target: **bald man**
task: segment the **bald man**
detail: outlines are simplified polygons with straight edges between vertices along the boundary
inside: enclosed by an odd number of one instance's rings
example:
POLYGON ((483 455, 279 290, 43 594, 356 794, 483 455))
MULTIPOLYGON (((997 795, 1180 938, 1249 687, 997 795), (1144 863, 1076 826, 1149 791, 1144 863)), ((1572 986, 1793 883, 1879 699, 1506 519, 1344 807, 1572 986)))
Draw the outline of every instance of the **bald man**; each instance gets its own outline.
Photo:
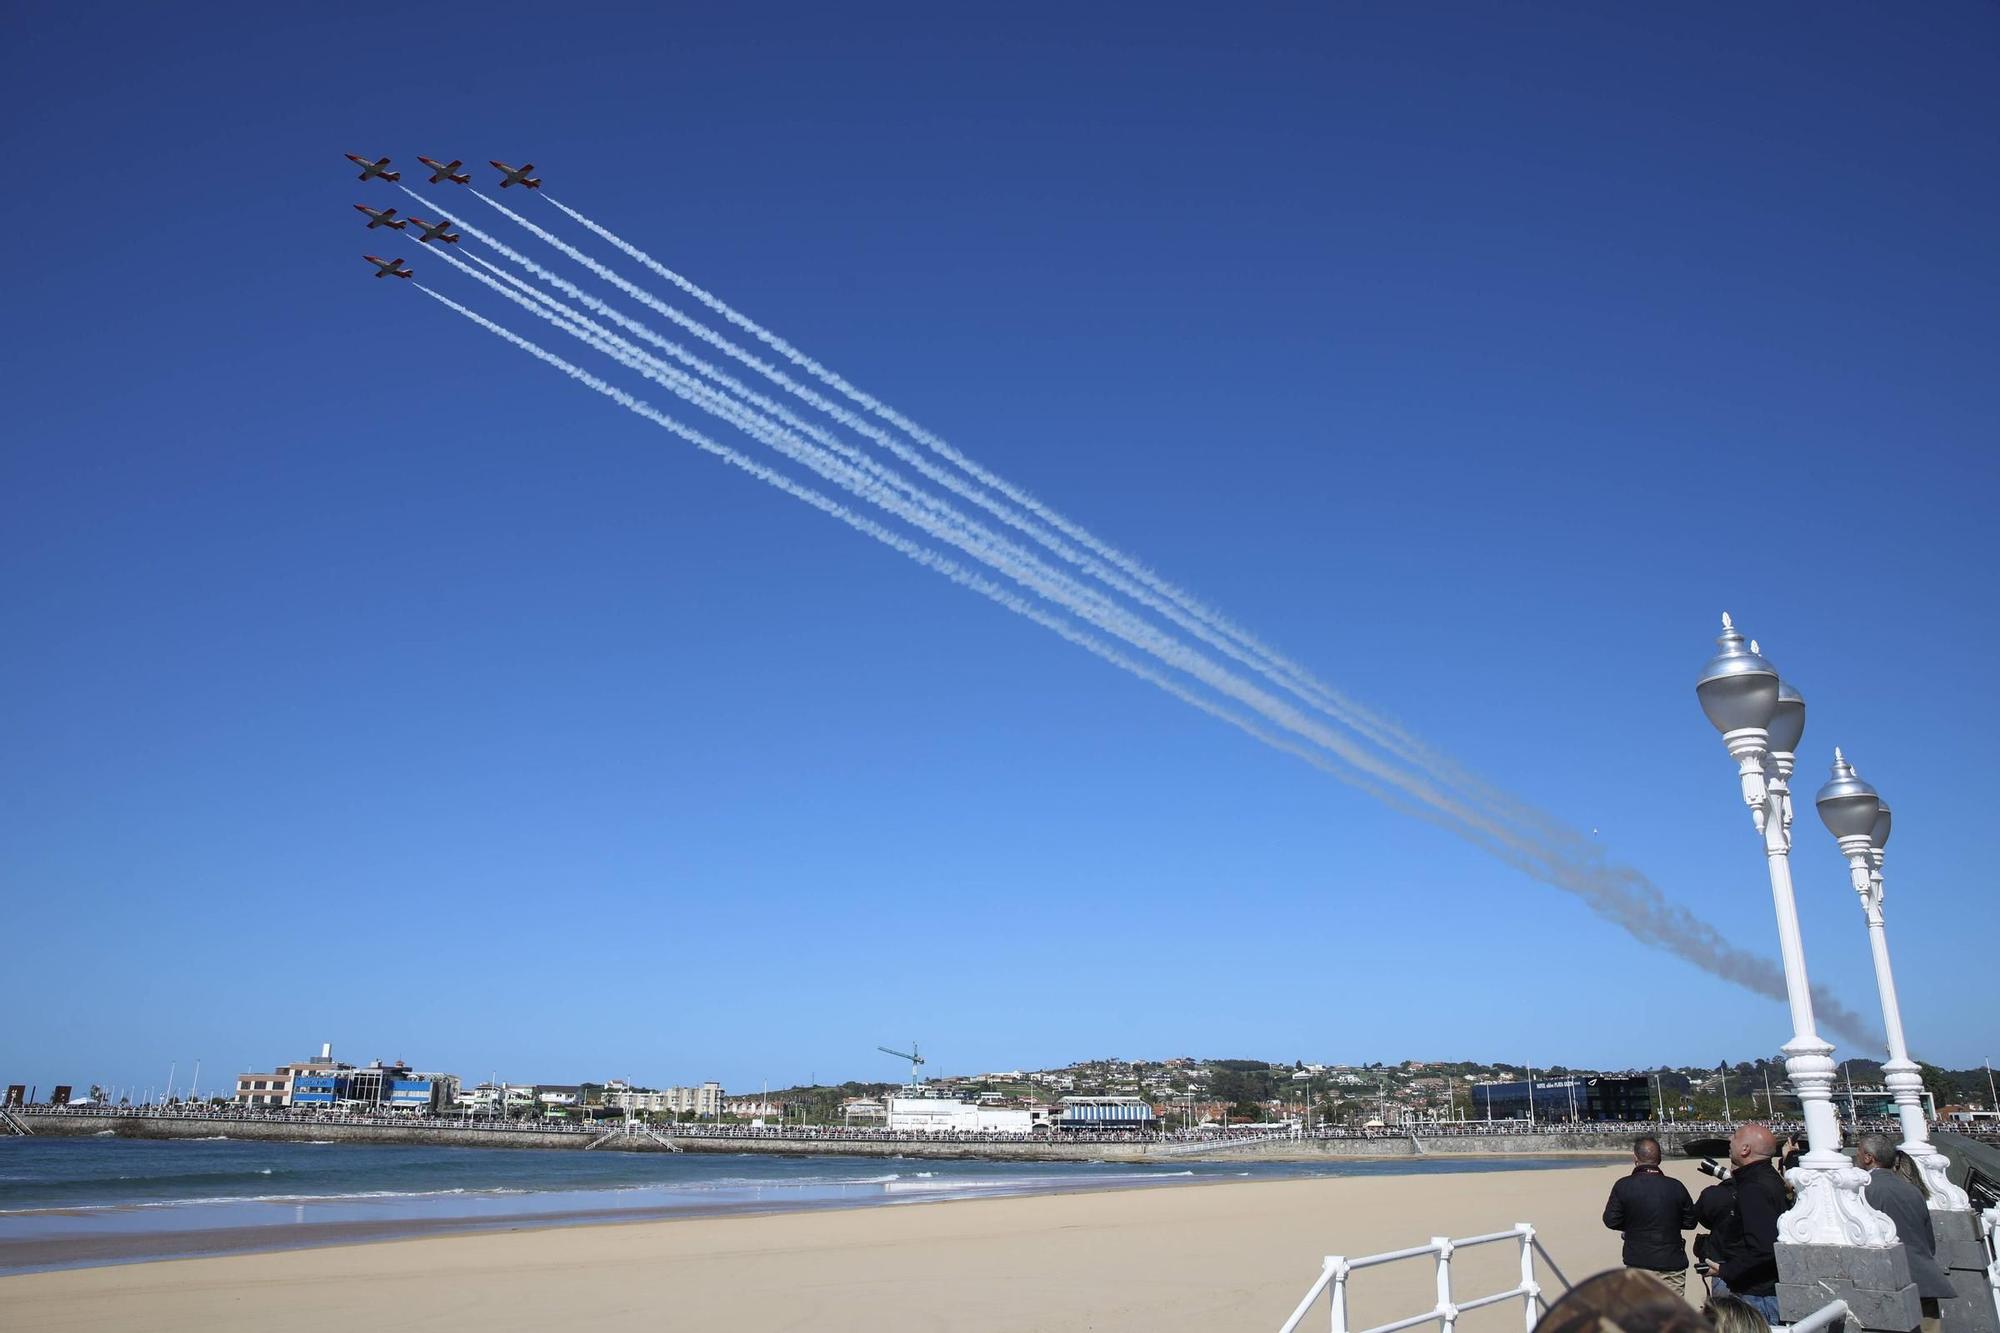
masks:
POLYGON ((1790 1207, 1790 1196, 1771 1159, 1778 1153, 1779 1143, 1767 1125, 1752 1123, 1739 1126, 1730 1142, 1731 1173, 1726 1183, 1734 1196, 1735 1206, 1717 1233, 1720 1260, 1710 1265, 1714 1294, 1738 1296, 1775 1324, 1780 1319, 1776 1291, 1778 1276, 1775 1254, 1779 1216, 1790 1207))

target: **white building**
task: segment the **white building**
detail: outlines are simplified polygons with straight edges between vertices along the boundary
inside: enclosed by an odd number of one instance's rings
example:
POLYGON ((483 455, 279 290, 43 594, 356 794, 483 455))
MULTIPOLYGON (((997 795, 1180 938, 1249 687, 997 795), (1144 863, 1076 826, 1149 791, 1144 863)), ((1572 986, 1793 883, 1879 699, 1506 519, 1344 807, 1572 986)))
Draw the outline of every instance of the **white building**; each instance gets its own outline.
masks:
POLYGON ((604 1104, 624 1110, 647 1114, 664 1114, 679 1115, 690 1111, 700 1118, 718 1118, 724 1111, 723 1087, 717 1082, 709 1081, 697 1086, 680 1086, 657 1090, 634 1089, 620 1084, 608 1085, 604 1104))
POLYGON ((887 1126, 891 1131, 917 1133, 1030 1133, 1044 1122, 1031 1110, 970 1103, 954 1099, 926 1097, 890 1097, 887 1108, 887 1126))

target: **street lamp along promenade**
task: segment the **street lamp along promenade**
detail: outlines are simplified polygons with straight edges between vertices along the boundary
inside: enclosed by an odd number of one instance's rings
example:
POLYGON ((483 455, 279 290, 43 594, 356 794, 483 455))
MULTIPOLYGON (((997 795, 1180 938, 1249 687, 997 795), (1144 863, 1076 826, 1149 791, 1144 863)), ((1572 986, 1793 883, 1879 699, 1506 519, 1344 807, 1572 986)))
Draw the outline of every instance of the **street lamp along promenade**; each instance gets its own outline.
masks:
POLYGON ((1782 1048, 1807 1129, 1808 1150, 1786 1178, 1796 1191, 1796 1203, 1779 1218, 1779 1241, 1789 1244, 1889 1248, 1899 1243, 1893 1222, 1865 1201, 1866 1174, 1844 1156, 1831 1090, 1836 1070, 1832 1046, 1817 1034, 1789 863, 1792 806, 1788 783, 1804 728, 1805 701, 1723 614, 1717 653, 1703 670, 1696 687, 1699 704, 1738 765, 1741 795, 1764 842, 1793 1034, 1782 1048))
POLYGON ((1947 1178, 1947 1161, 1928 1140, 1928 1128, 1921 1106, 1922 1080, 1918 1066, 1909 1058, 1886 941, 1883 910, 1885 850, 1891 827, 1891 811, 1871 785, 1859 777, 1837 748, 1830 778, 1815 799, 1821 818, 1848 860, 1851 881, 1864 911, 1882 1008, 1889 1059, 1884 1066, 1884 1080, 1893 1097, 1904 1138, 1899 1148, 1915 1162, 1929 1191, 1929 1207, 1940 1212, 1970 1212, 1968 1194, 1947 1178))

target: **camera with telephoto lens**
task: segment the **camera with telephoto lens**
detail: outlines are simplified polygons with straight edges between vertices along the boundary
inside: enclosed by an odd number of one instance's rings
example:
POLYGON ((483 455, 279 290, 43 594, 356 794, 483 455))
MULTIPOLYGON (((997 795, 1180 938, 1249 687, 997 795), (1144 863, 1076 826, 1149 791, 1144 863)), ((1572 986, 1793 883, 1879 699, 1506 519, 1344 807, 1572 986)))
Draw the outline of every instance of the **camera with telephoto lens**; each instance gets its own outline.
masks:
POLYGON ((1697 1170, 1720 1181, 1729 1179, 1730 1168, 1719 1164, 1714 1159, 1703 1159, 1697 1170))

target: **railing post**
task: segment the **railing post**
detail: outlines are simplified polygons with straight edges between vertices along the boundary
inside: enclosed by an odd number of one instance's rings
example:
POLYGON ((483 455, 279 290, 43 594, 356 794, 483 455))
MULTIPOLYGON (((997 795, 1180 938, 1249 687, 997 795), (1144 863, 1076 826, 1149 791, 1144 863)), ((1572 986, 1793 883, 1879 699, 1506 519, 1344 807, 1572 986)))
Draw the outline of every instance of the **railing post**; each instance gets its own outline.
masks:
POLYGON ((1343 1256, 1332 1256, 1327 1260, 1333 1271, 1330 1298, 1330 1333, 1348 1333, 1347 1280, 1349 1269, 1343 1256))
POLYGON ((1989 1284, 1996 1309, 2000 1311, 2000 1205, 1985 1210, 1981 1219, 1989 1261, 1987 1267, 1989 1284))
POLYGON ((1533 1260, 1535 1233, 1531 1223, 1516 1223, 1521 1236, 1521 1254, 1520 1265, 1524 1302, 1524 1333, 1532 1333, 1538 1321, 1539 1286, 1535 1278, 1533 1260))
POLYGON ((1437 1312, 1441 1322, 1442 1333, 1453 1333, 1458 1312, 1453 1303, 1450 1264, 1453 1247, 1451 1239, 1447 1237, 1433 1237, 1430 1244, 1437 1249, 1436 1285, 1437 1289, 1437 1312))

